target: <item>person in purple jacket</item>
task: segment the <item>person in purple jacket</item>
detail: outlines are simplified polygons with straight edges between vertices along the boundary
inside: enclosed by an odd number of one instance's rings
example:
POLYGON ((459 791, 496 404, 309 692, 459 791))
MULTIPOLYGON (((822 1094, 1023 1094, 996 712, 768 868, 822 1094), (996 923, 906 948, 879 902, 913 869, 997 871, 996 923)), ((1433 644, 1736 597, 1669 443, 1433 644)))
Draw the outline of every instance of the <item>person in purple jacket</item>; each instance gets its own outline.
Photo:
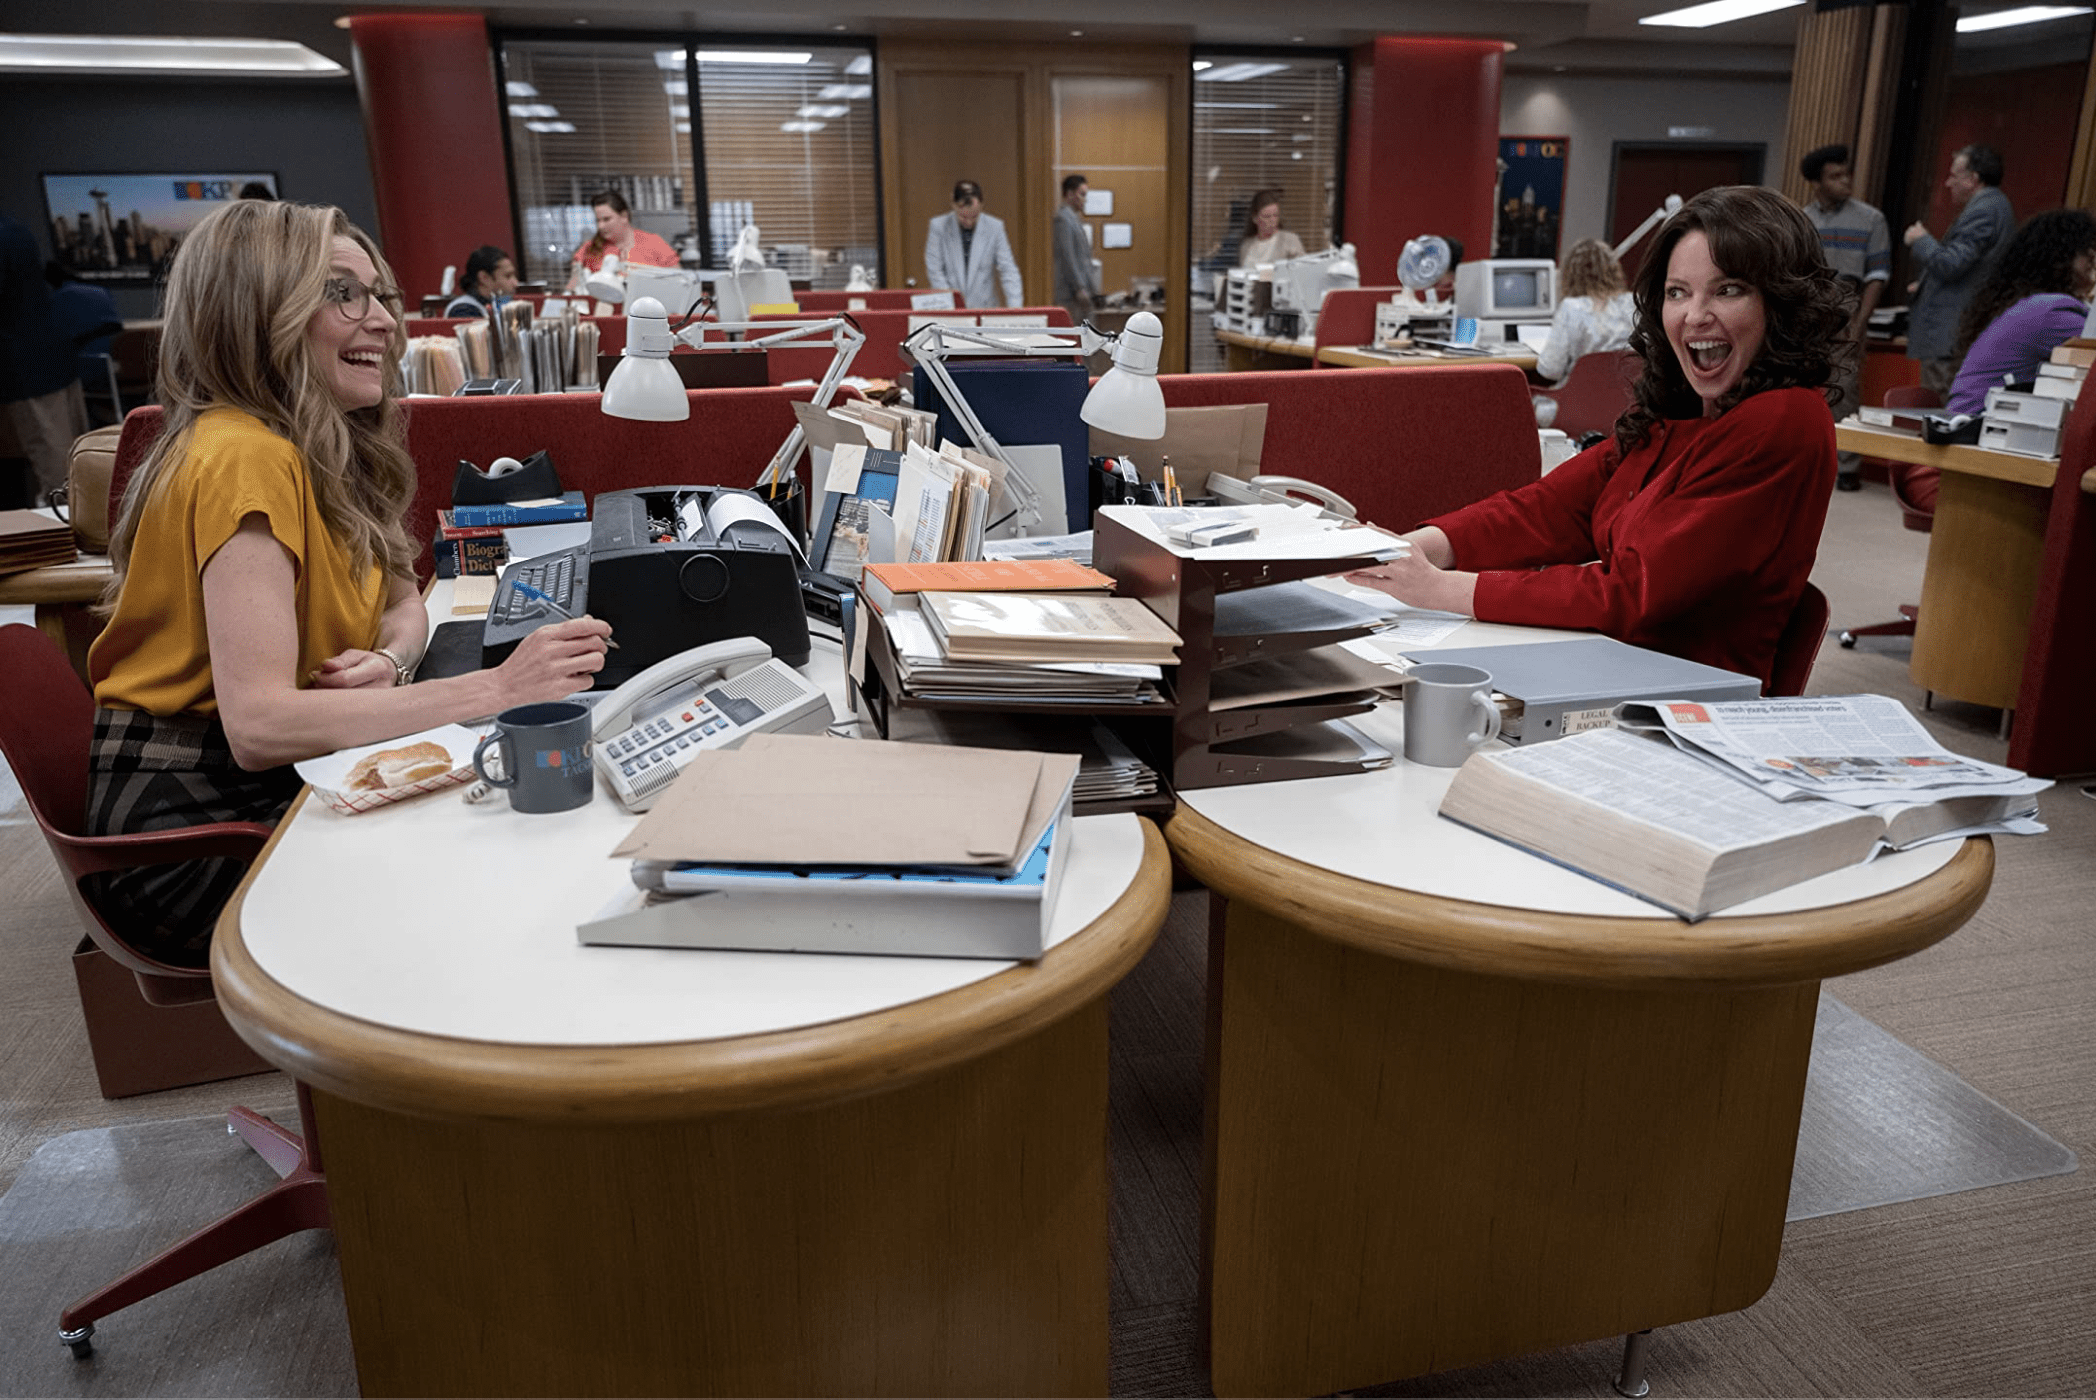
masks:
POLYGON ((2013 236, 1996 267, 1971 300, 1961 320, 1958 342, 1964 358, 1945 407, 1952 413, 1982 413, 1988 390, 2004 384, 2028 384, 2056 346, 2080 334, 2091 310, 2088 303, 2096 277, 2096 216, 2078 209, 2060 209, 2032 216, 2013 236))

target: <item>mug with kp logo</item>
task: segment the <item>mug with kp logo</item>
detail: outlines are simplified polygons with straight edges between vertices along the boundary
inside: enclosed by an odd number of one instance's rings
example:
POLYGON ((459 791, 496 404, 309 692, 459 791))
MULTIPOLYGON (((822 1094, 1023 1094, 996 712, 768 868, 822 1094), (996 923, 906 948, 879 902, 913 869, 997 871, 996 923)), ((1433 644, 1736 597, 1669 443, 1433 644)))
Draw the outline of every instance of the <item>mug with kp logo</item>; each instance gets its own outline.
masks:
POLYGON ((517 706, 496 715, 496 730, 482 737, 473 754, 473 766, 483 781, 508 792, 512 809, 525 813, 553 813, 583 806, 592 801, 594 768, 590 754, 591 716, 588 706, 571 700, 517 706), (486 756, 495 747, 499 761, 492 772, 486 756))

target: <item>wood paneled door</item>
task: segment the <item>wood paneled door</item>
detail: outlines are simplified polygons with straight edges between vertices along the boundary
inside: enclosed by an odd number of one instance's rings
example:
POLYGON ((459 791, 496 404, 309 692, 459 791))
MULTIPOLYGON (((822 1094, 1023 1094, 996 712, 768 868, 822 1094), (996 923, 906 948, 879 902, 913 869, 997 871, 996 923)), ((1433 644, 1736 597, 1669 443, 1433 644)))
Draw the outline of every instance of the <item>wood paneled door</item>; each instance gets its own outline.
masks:
POLYGON ((890 286, 911 278, 924 287, 924 246, 928 220, 949 210, 953 181, 972 177, 985 187, 985 210, 1003 219, 1030 305, 1046 305, 1053 297, 1051 225, 1063 176, 1074 171, 1115 195, 1113 216, 1089 218, 1105 291, 1125 290, 1133 278, 1163 277, 1166 291, 1164 371, 1184 370, 1186 301, 1183 270, 1187 264, 1188 170, 1190 155, 1191 53, 1183 46, 1119 46, 1104 52, 1080 45, 990 45, 884 40, 879 51, 884 228, 890 286), (1105 250, 1103 225, 1130 224, 1130 247, 1105 250))

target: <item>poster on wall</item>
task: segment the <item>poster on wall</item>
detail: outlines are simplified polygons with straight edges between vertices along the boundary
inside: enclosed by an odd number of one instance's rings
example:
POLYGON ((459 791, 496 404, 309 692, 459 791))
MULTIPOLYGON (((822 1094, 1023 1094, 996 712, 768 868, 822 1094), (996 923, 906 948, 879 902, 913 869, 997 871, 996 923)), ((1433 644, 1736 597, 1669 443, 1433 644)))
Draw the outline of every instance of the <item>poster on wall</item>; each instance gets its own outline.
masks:
POLYGON ((183 236, 205 216, 257 186, 271 198, 278 197, 277 176, 271 172, 219 173, 167 173, 43 174, 42 179, 49 233, 55 259, 79 280, 109 284, 150 284, 163 276, 183 236))
POLYGON ((1500 179, 1493 257, 1558 259, 1569 138, 1561 136, 1502 136, 1499 142, 1500 179))

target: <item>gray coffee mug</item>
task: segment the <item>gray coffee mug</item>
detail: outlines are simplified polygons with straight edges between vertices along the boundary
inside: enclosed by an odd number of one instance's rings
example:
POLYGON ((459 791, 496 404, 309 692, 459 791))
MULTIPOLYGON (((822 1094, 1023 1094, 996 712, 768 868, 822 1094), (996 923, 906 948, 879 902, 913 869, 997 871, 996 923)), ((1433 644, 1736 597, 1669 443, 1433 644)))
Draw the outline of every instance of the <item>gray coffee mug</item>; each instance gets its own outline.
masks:
POLYGON ((1474 750, 1499 736, 1502 716, 1490 696, 1491 674, 1481 669, 1452 663, 1419 663, 1411 666, 1405 696, 1404 756, 1410 762, 1439 767, 1460 767, 1474 750))
POLYGON ((592 801, 594 769, 590 753, 591 715, 588 706, 572 700, 516 706, 496 716, 497 729, 480 740, 473 755, 474 770, 490 785, 507 790, 513 810, 524 813, 554 813, 579 807, 592 801), (500 746, 500 776, 490 772, 485 757, 491 746, 500 746))

